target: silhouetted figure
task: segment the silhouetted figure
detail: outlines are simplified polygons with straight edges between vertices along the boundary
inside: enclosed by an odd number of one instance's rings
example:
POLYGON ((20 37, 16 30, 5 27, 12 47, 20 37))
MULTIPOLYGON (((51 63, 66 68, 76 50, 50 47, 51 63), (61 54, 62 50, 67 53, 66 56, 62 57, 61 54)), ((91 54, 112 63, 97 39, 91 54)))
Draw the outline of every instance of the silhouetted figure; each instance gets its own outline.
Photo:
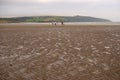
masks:
POLYGON ((63 25, 63 21, 61 21, 62 26, 63 25))

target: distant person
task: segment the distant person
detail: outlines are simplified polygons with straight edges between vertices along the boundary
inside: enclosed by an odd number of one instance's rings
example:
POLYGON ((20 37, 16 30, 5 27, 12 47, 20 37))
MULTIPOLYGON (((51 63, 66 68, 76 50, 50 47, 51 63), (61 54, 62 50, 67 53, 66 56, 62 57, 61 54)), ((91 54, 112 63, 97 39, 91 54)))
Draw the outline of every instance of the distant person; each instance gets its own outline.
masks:
POLYGON ((56 21, 54 24, 55 25, 57 25, 56 21))
POLYGON ((63 21, 61 21, 61 24, 64 25, 63 21))
POLYGON ((54 22, 52 22, 52 25, 54 25, 54 22))

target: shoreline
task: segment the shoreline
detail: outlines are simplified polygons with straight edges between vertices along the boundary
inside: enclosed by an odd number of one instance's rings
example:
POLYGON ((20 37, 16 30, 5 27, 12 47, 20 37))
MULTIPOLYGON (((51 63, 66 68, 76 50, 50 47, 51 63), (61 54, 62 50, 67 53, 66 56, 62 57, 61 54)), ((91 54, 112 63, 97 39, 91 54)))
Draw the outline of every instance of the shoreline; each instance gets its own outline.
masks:
MULTIPOLYGON (((120 25, 120 22, 64 22, 64 25, 120 25)), ((32 22, 34 23, 29 22, 25 23, 27 22, 23 22, 19 23, 0 23, 0 27, 2 25, 52 25, 52 23, 50 22, 46 23, 42 22, 44 23, 36 23, 32 22)), ((59 22, 57 22, 57 25, 61 25, 61 23, 59 22)))

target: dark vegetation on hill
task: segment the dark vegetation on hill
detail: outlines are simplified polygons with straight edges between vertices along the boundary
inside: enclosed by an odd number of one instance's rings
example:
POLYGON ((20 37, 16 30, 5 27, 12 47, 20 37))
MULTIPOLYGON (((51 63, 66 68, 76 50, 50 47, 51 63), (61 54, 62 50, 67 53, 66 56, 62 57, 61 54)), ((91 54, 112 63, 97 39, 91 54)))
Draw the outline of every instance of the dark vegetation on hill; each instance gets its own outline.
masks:
POLYGON ((58 22, 62 21, 67 22, 110 22, 110 20, 99 18, 92 17, 88 16, 35 16, 33 17, 23 17, 9 18, 0 18, 0 21, 1 23, 4 22, 2 23, 7 22, 51 22, 55 21, 58 22))

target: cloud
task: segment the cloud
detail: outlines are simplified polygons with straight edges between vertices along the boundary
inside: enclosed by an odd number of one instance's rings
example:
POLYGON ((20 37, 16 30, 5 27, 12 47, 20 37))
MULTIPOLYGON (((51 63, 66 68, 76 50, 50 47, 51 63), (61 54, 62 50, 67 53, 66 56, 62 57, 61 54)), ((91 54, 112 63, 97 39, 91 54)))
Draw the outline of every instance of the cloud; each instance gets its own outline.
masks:
MULTIPOLYGON (((95 2, 100 0, 37 0, 35 1, 42 2, 46 2, 44 3, 49 2, 95 2)), ((31 0, 31 1, 32 1, 33 0, 31 0)))
POLYGON ((87 2, 85 3, 90 2, 96 2, 101 0, 0 0, 0 4, 5 4, 9 3, 7 4, 16 3, 20 3, 18 4, 23 3, 51 3, 64 2, 64 3, 67 2, 85 2, 83 3, 87 2))
POLYGON ((31 2, 35 2, 44 3, 57 2, 106 2, 104 1, 109 2, 118 2, 120 0, 0 0, 0 3, 5 3, 10 2, 8 3, 15 2, 13 3, 20 2, 18 3, 23 2, 29 2, 27 3, 31 2))
POLYGON ((119 12, 120 8, 120 0, 0 0, 0 17, 3 16, 11 16, 9 17, 14 16, 34 16, 38 15, 36 16, 43 15, 84 15, 98 17, 107 18, 113 20, 119 20, 120 22, 120 10, 119 12))

